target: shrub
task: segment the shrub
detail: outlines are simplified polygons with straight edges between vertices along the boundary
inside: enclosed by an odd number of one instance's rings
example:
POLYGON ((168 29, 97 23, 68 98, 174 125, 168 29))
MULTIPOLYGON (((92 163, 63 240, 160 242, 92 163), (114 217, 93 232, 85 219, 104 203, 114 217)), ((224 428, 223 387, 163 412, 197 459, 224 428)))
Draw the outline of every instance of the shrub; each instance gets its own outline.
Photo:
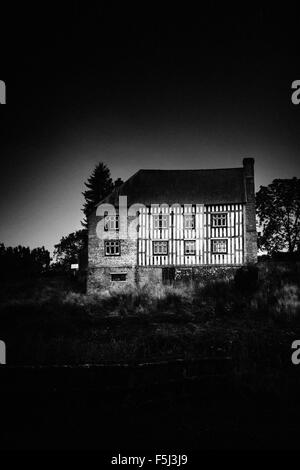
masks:
POLYGON ((258 268, 252 264, 248 266, 243 266, 236 272, 234 280, 236 289, 240 291, 245 294, 249 293, 250 294, 254 292, 258 287, 258 268))
POLYGON ((275 305, 275 314, 279 315, 283 315, 288 317, 288 319, 293 319, 300 315, 300 288, 296 285, 285 285, 280 289, 275 292, 275 294, 277 301, 275 305))

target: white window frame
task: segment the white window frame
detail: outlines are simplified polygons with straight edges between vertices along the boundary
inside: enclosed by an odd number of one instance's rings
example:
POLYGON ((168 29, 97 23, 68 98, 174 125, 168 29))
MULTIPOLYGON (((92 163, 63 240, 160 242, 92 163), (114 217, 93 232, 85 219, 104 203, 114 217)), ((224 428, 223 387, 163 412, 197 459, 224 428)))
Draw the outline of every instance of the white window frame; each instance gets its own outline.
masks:
POLYGON ((167 214, 157 214, 153 215, 153 225, 154 229, 168 229, 169 225, 169 215, 167 214))
POLYGON ((184 228, 187 229, 195 229, 195 215, 193 214, 187 214, 185 215, 184 216, 184 228))
POLYGON ((212 239, 211 242, 211 248, 212 254, 228 254, 228 239, 220 238, 216 239, 212 239), (220 249, 215 247, 214 245, 217 244, 221 245, 219 244, 224 243, 225 249, 226 250, 220 250, 220 249))
POLYGON ((106 215, 104 219, 104 230, 107 231, 118 231, 119 229, 119 216, 117 215, 106 215))
POLYGON ((126 282, 127 280, 127 273, 110 273, 111 275, 111 282, 126 282), (114 276, 120 277, 124 276, 126 278, 122 279, 113 279, 114 276))
POLYGON ((120 256, 121 252, 121 245, 120 240, 105 240, 104 243, 104 252, 105 256, 120 256))
POLYGON ((226 212, 222 212, 224 213, 213 213, 211 214, 212 220, 212 227, 215 228, 226 228, 228 224, 228 213, 226 212))
POLYGON ((195 256, 196 254, 196 241, 194 240, 185 240, 184 243, 184 252, 185 256, 195 256), (190 248, 188 248, 188 245, 192 245, 193 246, 193 250, 194 251, 190 252, 190 248))
POLYGON ((153 241, 153 255, 158 256, 167 256, 169 251, 168 241, 153 241), (163 249, 163 247, 166 247, 166 250, 163 249), (158 246, 158 251, 157 249, 158 246))

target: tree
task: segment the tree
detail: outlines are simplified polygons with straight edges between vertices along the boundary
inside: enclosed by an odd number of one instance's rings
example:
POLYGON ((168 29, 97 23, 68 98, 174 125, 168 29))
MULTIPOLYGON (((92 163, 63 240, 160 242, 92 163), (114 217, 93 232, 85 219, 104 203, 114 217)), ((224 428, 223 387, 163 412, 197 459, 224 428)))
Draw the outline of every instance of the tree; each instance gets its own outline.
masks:
POLYGON ((84 183, 87 189, 82 193, 85 199, 83 210, 85 217, 82 224, 87 229, 87 219, 95 207, 96 204, 110 194, 114 188, 114 185, 110 175, 110 170, 104 163, 100 162, 96 166, 88 180, 84 183))
POLYGON ((256 196, 257 213, 262 230, 262 235, 259 239, 259 247, 268 251, 268 253, 273 254, 282 250, 286 250, 290 253, 294 253, 299 248, 300 240, 300 179, 296 178, 289 179, 275 179, 271 184, 266 187, 262 186, 256 196))
POLYGON ((49 269, 50 263, 51 260, 49 251, 45 249, 44 245, 43 247, 39 247, 32 250, 30 254, 31 256, 31 265, 33 273, 39 273, 47 271, 49 269))
POLYGON ((117 178, 119 179, 115 180, 114 184, 114 188, 118 188, 119 187, 123 184, 123 180, 121 178, 117 178))
POLYGON ((87 229, 81 229, 66 236, 61 238, 60 243, 55 245, 54 256, 56 263, 65 270, 69 271, 72 263, 78 263, 80 269, 85 269, 87 262, 87 229))

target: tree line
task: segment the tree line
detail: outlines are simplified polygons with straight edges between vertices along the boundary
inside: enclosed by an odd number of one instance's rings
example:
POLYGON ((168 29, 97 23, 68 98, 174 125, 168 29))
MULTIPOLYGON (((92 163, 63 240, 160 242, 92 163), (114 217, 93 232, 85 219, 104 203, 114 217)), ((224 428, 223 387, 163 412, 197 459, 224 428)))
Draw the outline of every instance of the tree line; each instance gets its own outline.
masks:
POLYGON ((19 246, 15 247, 6 247, 2 242, 0 245, 0 280, 11 279, 22 279, 28 277, 33 277, 39 275, 48 271, 50 266, 50 252, 43 247, 36 248, 32 250, 28 247, 19 246))

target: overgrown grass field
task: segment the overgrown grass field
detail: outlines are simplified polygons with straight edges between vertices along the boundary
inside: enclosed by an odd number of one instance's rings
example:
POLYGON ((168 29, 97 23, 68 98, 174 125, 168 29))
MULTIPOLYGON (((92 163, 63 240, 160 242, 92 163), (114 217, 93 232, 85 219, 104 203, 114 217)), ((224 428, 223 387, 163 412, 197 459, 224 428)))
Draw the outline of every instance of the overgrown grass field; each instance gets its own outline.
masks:
POLYGON ((64 278, 44 279, 15 283, 2 283, 0 297, 0 335, 7 345, 7 359, 9 364, 94 364, 108 362, 139 362, 183 358, 214 357, 232 357, 236 371, 248 371, 266 368, 274 370, 290 362, 292 340, 300 339, 300 281, 297 264, 272 264, 261 267, 258 281, 252 277, 240 275, 230 282, 216 281, 205 285, 200 283, 171 286, 158 286, 154 289, 145 287, 107 292, 91 296, 78 292, 71 281, 64 278))

